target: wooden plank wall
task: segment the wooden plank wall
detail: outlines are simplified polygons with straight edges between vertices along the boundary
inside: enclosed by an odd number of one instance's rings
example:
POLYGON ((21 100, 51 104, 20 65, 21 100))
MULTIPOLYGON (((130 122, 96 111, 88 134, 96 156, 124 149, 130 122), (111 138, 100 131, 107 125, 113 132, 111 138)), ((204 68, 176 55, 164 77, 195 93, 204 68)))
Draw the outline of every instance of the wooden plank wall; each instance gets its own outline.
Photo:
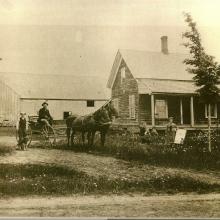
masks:
MULTIPOLYGON (((93 107, 87 107, 87 101, 85 100, 49 100, 51 99, 47 100, 49 105, 48 107, 52 116, 53 116, 54 120, 63 120, 63 113, 66 112, 72 112, 72 114, 83 115, 85 115, 93 112, 100 108, 100 107, 106 103, 106 101, 99 100, 95 100, 95 106, 93 107)), ((24 111, 29 115, 38 115, 38 112, 41 107, 42 109, 42 103, 46 100, 42 99, 37 100, 29 99, 22 99, 21 102, 21 107, 22 111, 24 111)))
POLYGON ((138 86, 136 81, 132 75, 130 71, 123 60, 122 61, 118 71, 112 90, 112 98, 118 98, 119 102, 119 117, 116 122, 123 123, 137 123, 138 121, 138 105, 139 101, 138 86), (135 115, 136 115, 135 119, 130 119, 129 116, 129 95, 135 95, 135 115), (125 66, 126 68, 125 78, 121 81, 121 68, 125 66))
POLYGON ((11 124, 12 123, 15 123, 17 120, 19 116, 20 108, 20 99, 19 95, 15 92, 14 92, 12 88, 9 87, 4 83, 0 81, 0 121, 5 120, 9 120, 11 124))

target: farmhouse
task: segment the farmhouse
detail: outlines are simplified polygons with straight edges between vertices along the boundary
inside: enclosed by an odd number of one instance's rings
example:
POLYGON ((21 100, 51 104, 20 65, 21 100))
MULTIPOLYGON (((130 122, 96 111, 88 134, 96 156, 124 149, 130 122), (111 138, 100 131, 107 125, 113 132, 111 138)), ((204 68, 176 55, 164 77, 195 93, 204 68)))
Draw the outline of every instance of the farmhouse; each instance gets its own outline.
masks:
POLYGON ((37 115, 43 101, 48 100, 50 111, 55 120, 64 120, 70 113, 75 114, 79 114, 81 115, 90 113, 94 111, 104 104, 108 98, 108 96, 105 92, 106 90, 103 85, 102 79, 86 76, 60 75, 48 75, 18 74, 0 73, 0 114, 1 120, 7 120, 13 122, 16 120, 19 115, 20 111, 24 111, 30 116, 35 116, 37 115))
MULTIPOLYGON (((167 123, 170 116, 174 117, 174 121, 177 125, 190 128, 201 127, 207 124, 207 107, 204 103, 200 103, 196 92, 196 88, 192 80, 192 75, 186 71, 186 66, 183 62, 187 55, 174 53, 169 53, 168 48, 168 39, 166 35, 161 38, 161 52, 155 52, 128 50, 119 50, 116 55, 110 75, 108 80, 107 87, 111 89, 111 95, 115 105, 119 112, 119 117, 116 123, 127 124, 137 124, 144 120, 149 126, 165 127, 163 126, 167 123)), ((218 120, 220 117, 220 106, 219 103, 211 106, 211 112, 212 120, 215 125, 218 125, 218 120)))

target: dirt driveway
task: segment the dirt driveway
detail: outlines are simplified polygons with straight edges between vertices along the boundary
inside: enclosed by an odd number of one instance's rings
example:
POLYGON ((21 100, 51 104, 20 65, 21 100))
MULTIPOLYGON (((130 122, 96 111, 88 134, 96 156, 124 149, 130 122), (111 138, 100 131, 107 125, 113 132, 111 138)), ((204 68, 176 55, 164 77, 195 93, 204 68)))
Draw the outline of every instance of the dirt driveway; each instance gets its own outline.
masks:
POLYGON ((34 197, 22 198, 0 199, 0 216, 21 217, 35 216, 48 217, 65 217, 111 217, 202 217, 220 217, 220 194, 216 194, 214 195, 211 194, 207 195, 182 195, 168 196, 154 196, 146 197, 139 195, 134 195, 130 196, 126 195, 118 196, 83 196, 61 197, 34 197))

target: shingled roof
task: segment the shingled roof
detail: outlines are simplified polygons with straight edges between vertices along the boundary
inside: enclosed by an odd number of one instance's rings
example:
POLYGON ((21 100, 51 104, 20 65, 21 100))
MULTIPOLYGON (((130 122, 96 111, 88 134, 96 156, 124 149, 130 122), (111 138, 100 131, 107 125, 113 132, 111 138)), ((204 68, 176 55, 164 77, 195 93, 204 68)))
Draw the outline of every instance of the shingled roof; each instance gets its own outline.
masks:
POLYGON ((54 75, 32 74, 4 73, 0 73, 0 80, 2 81, 12 89, 24 99, 70 99, 77 100, 84 99, 101 100, 105 100, 109 97, 107 89, 105 87, 105 81, 101 78, 89 76, 59 75, 54 75))
POLYGON ((198 88, 196 88, 195 83, 194 85, 193 81, 180 80, 176 80, 158 79, 137 79, 138 86, 139 90, 139 94, 147 94, 158 93, 158 94, 162 93, 173 94, 173 93, 178 94, 194 94, 198 88))
MULTIPOLYGON (((175 90, 175 85, 172 83, 174 79, 179 85, 178 87, 181 88, 183 83, 186 87, 185 88, 190 94, 195 87, 192 82, 192 75, 186 71, 186 66, 183 62, 187 55, 183 54, 173 53, 165 54, 161 52, 142 51, 134 50, 119 50, 116 56, 109 78, 108 82, 107 87, 111 88, 114 82, 120 64, 123 59, 135 79, 151 79, 150 81, 144 83, 150 83, 148 88, 157 89, 161 92, 167 90, 168 85, 170 91, 175 90), (184 82, 180 84, 181 80, 186 81, 190 82, 184 82), (158 79, 156 81, 152 81, 152 79, 158 79), (190 89, 186 88, 190 85, 190 89), (169 81, 163 81, 167 79, 169 81), (154 85, 152 88, 152 82, 154 85), (159 79, 162 80, 160 83, 159 79)), ((182 89, 177 89, 177 92, 182 91, 182 89)))

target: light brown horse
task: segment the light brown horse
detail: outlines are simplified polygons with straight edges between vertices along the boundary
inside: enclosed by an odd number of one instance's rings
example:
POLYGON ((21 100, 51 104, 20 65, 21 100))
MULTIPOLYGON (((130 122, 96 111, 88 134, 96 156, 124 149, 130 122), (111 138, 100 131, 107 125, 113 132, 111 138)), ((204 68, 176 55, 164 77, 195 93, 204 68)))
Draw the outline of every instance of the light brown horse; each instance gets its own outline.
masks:
POLYGON ((66 119, 67 131, 68 146, 73 145, 74 136, 76 132, 80 132, 82 133, 82 137, 83 145, 85 142, 85 134, 87 131, 88 144, 92 146, 94 142, 94 137, 96 132, 100 130, 101 138, 101 142, 102 146, 104 146, 105 140, 106 135, 112 122, 113 116, 118 117, 118 113, 116 109, 114 107, 111 100, 110 100, 98 110, 91 114, 83 116, 71 116, 66 119))

